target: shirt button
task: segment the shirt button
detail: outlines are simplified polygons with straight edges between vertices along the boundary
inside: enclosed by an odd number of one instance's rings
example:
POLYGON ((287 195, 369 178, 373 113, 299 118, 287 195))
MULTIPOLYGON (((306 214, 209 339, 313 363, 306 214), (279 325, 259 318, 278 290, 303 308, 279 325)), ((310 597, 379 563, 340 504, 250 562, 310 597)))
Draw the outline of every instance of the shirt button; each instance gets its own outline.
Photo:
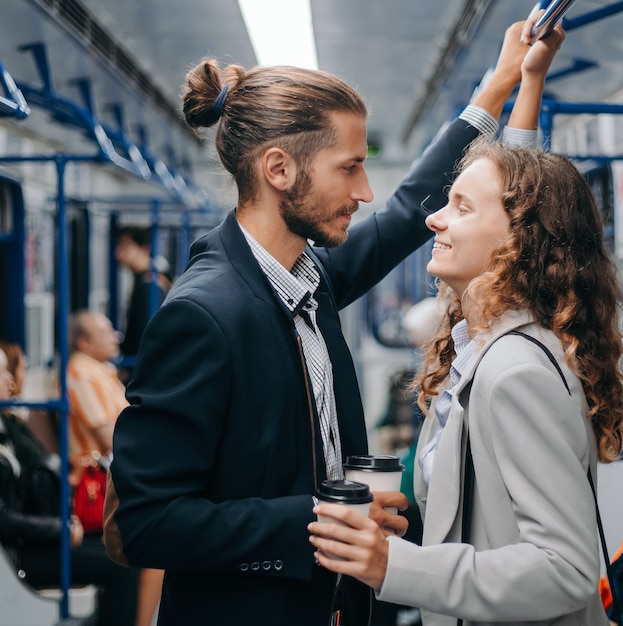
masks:
POLYGON ((280 560, 276 560, 273 565, 275 570, 278 571, 282 570, 284 565, 283 562, 280 560))
POLYGON ((258 562, 253 562, 250 567, 252 571, 258 571, 260 567, 260 563, 258 562))
POLYGON ((266 571, 270 570, 272 566, 272 563, 269 561, 264 561, 262 564, 262 569, 266 571))
POLYGON ((249 567, 249 564, 247 563, 243 563, 239 565, 239 567, 240 571, 244 572, 248 571, 249 567))

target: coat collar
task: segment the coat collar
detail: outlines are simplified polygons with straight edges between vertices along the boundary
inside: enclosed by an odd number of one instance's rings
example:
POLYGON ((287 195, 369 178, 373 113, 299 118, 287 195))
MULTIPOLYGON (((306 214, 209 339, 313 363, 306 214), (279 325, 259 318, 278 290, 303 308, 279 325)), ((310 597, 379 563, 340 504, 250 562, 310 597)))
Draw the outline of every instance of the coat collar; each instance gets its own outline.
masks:
POLYGON ((458 397, 468 384, 472 381, 474 373, 480 361, 493 343, 502 336, 510 331, 534 322, 532 314, 524 310, 518 311, 512 310, 505 313, 495 324, 490 331, 483 336, 482 341, 474 352, 471 360, 466 366, 456 390, 456 394, 458 397))

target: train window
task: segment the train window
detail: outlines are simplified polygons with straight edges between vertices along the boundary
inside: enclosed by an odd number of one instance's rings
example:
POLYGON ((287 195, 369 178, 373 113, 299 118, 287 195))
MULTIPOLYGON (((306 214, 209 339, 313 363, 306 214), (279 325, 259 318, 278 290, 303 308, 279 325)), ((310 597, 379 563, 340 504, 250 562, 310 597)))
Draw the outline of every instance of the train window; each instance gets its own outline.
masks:
POLYGON ((54 289, 55 246, 56 238, 53 211, 46 209, 30 210, 26 213, 26 230, 27 234, 26 247, 26 284, 28 293, 45 292, 53 293, 54 289))
POLYGON ((106 313, 110 302, 109 283, 109 267, 110 251, 109 228, 109 215, 102 212, 89 211, 88 223, 90 236, 88 245, 90 266, 89 281, 89 302, 91 308, 106 313))
POLYGON ((25 258, 24 273, 26 288, 25 301, 26 343, 29 363, 31 367, 47 366, 54 356, 55 286, 54 274, 56 255, 55 248, 56 236, 55 232, 54 209, 49 206, 26 211, 26 238, 23 247, 25 258))

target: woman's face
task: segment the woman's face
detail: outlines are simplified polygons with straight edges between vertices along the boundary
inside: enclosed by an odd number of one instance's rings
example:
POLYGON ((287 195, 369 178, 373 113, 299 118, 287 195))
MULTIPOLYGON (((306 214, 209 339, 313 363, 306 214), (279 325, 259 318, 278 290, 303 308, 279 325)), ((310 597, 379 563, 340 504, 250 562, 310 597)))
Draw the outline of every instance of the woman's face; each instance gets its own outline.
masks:
POLYGON ((10 399, 15 385, 13 377, 8 368, 8 360, 5 352, 0 349, 0 399, 5 400, 10 399))
POLYGON ((447 205, 426 218, 426 224, 435 234, 431 259, 427 266, 428 272, 442 280, 461 296, 471 280, 480 275, 492 254, 508 237, 510 220, 503 207, 501 198, 502 190, 497 170, 491 161, 483 158, 475 161, 460 174, 452 186, 447 205))

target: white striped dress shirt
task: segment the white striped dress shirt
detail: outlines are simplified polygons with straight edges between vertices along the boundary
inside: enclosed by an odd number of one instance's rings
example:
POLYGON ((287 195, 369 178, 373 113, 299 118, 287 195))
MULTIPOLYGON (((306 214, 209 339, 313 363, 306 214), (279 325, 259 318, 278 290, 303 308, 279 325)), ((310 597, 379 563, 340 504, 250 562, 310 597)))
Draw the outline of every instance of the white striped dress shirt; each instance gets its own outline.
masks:
POLYGON ((324 339, 316 323, 317 303, 313 297, 320 281, 320 276, 310 257, 304 253, 297 259, 290 272, 275 259, 240 225, 242 231, 257 261, 273 287, 284 303, 293 314, 293 320, 302 344, 307 370, 312 383, 315 403, 319 418, 326 469, 327 479, 332 480, 343 479, 342 456, 333 383, 332 366, 324 339))

